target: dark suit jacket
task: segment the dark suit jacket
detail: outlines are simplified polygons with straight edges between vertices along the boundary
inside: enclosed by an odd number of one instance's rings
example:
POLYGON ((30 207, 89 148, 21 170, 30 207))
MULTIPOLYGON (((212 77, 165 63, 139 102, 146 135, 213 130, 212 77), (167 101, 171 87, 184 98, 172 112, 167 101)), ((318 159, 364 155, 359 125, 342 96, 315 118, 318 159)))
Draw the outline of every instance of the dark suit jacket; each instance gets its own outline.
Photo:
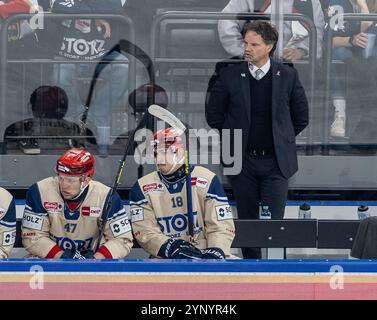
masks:
MULTIPOLYGON (((272 93, 265 94, 272 94, 272 127, 275 151, 278 164, 283 176, 287 178, 291 177, 298 169, 295 136, 301 132, 308 124, 308 103, 304 89, 300 83, 297 71, 293 68, 271 60, 272 82, 272 93)), ((231 129, 231 142, 233 135, 233 129, 242 129, 242 151, 245 152, 248 141, 251 119, 251 111, 250 84, 249 77, 251 77, 248 67, 248 63, 244 61, 228 67, 223 68, 218 75, 217 79, 210 88, 209 86, 206 107, 206 118, 210 127, 217 129, 221 132, 222 129, 231 129)), ((233 150, 232 144, 230 149, 233 150)))

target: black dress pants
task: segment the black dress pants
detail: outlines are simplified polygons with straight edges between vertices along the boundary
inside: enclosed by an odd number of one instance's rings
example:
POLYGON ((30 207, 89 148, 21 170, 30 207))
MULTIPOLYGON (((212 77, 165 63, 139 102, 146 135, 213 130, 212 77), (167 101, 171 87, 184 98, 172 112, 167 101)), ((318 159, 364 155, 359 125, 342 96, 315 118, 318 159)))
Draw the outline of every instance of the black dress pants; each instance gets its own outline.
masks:
MULTIPOLYGON (((262 156, 253 156, 247 153, 243 159, 243 166, 240 174, 230 179, 232 186, 237 207, 238 214, 238 218, 245 219, 259 219, 259 207, 260 201, 268 205, 271 212, 272 219, 283 219, 286 204, 288 188, 288 180, 282 174, 278 166, 276 159, 274 155, 262 156)), ((261 259, 261 252, 260 248, 242 248, 243 259, 261 259)))

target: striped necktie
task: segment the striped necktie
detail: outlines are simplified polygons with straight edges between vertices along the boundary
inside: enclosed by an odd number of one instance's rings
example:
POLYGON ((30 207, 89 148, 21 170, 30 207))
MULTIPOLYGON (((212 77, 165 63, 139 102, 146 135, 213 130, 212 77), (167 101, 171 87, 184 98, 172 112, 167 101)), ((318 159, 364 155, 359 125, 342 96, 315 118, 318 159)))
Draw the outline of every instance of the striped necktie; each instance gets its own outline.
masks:
POLYGON ((255 78, 256 80, 260 80, 262 77, 264 73, 261 69, 257 69, 255 72, 255 78))

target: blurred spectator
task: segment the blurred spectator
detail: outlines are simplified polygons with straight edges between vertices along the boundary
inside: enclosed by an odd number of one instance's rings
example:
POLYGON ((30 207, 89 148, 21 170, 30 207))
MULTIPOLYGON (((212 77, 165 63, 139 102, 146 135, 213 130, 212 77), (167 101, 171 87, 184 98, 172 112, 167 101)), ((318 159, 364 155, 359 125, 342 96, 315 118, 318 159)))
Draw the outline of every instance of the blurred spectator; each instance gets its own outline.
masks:
POLYGON ((4 1, 0 1, 0 17, 3 19, 7 19, 10 15, 18 13, 32 13, 38 10, 38 1, 36 0, 31 1, 29 0, 2 0, 4 1))
MULTIPOLYGON (((14 14, 20 14, 37 13, 39 10, 38 0, 5 0, 0 2, 0 31, 2 21, 6 19, 10 16, 14 14)), ((33 29, 27 20, 20 20, 12 23, 8 26, 8 42, 10 43, 14 41, 22 39, 29 35, 34 34, 34 30, 33 29)))
MULTIPOLYGON (((332 45, 333 43, 332 56, 332 60, 346 61, 354 57, 361 58, 364 50, 368 44, 368 33, 376 34, 376 28, 373 22, 369 21, 363 21, 345 20, 339 15, 345 13, 361 13, 368 14, 370 11, 367 1, 372 6, 373 10, 376 10, 376 1, 359 0, 355 1, 349 0, 330 0, 328 9, 329 23, 333 36, 332 45)), ((345 137, 346 133, 346 76, 344 73, 344 65, 332 64, 331 93, 331 98, 334 109, 334 120, 331 126, 330 133, 332 137, 345 137)), ((377 50, 370 50, 370 55, 377 56, 377 50)))
MULTIPOLYGON (((283 59, 287 61, 301 60, 309 56, 309 37, 308 28, 304 25, 297 21, 285 21, 283 29, 283 42, 284 48, 283 55, 283 59)), ((300 13, 312 19, 317 29, 317 58, 322 57, 322 51, 323 33, 325 24, 323 12, 319 0, 306 1, 292 0, 282 1, 284 13, 300 13)), ((218 28, 220 39, 225 50, 232 56, 243 57, 244 53, 243 40, 241 32, 246 21, 244 20, 235 21, 231 20, 220 20, 218 28)), ((271 0, 230 0, 228 4, 223 10, 224 13, 256 12, 263 13, 271 13, 271 0)))
POLYGON ((16 119, 20 120, 24 118, 25 111, 24 107, 28 98, 28 94, 36 87, 39 78, 35 76, 38 68, 37 64, 27 62, 28 59, 35 58, 35 54, 39 44, 36 29, 40 27, 39 23, 41 20, 34 14, 40 12, 37 0, 4 0, 0 2, 0 31, 7 39, 1 39, 2 58, 5 62, 0 65, 0 74, 5 78, 5 83, 1 83, 2 88, 1 99, 5 105, 0 106, 4 109, 2 121, 8 124, 16 119), (12 16, 21 14, 32 14, 30 19, 19 19, 12 16), (20 60, 25 60, 14 63, 8 60, 20 60), (1 30, 2 28, 7 30, 1 30))
MULTIPOLYGON (((13 124, 8 127, 5 132, 6 140, 11 141, 14 136, 21 150, 26 154, 39 154, 41 151, 41 145, 46 149, 50 150, 59 148, 63 149, 71 148, 77 144, 78 139, 81 139, 80 134, 80 127, 75 123, 65 120, 64 117, 67 111, 69 104, 68 98, 66 93, 61 87, 43 85, 37 88, 33 91, 30 97, 30 104, 33 117, 13 124), (42 136, 43 139, 37 138, 42 136)), ((91 136, 90 141, 93 142, 93 133, 87 128, 86 136, 91 136)))
MULTIPOLYGON (((95 68, 97 73, 101 70, 95 86, 92 100, 89 106, 88 123, 95 126, 99 154, 104 156, 108 155, 108 149, 111 142, 110 133, 112 112, 127 88, 128 82, 128 64, 110 63, 114 61, 127 61, 126 57, 116 52, 107 56, 108 63, 102 62, 99 66, 92 62, 100 61, 119 39, 114 33, 112 21, 104 19, 67 19, 62 22, 60 45, 54 57, 59 60, 78 61, 83 63, 66 63, 56 64, 54 68, 54 82, 66 91, 71 104, 66 117, 71 120, 80 120, 84 110, 95 68)), ((126 0, 90 0, 61 2, 53 0, 51 7, 52 13, 77 14, 121 14, 126 0)))

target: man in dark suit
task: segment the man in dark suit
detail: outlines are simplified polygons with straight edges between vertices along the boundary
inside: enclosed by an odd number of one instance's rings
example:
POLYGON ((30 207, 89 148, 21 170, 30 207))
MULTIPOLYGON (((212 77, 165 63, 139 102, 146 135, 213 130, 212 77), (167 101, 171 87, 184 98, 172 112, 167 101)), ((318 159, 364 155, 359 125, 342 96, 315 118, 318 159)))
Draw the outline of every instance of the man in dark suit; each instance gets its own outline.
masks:
MULTIPOLYGON (((231 182, 237 206, 238 218, 258 219, 260 202, 268 206, 271 212, 272 219, 283 219, 288 189, 288 180, 298 169, 295 138, 308 124, 308 102, 296 70, 290 66, 286 66, 271 59, 278 40, 278 32, 269 22, 258 20, 245 24, 243 35, 244 39, 244 61, 222 69, 216 81, 209 89, 206 107, 206 119, 210 126, 224 133, 224 129, 230 130, 231 144, 230 150, 234 150, 234 144, 241 144, 242 154, 234 156, 242 156, 242 169, 239 174, 230 177, 231 182), (242 129, 242 141, 234 141, 234 129, 242 129)), ((244 258, 261 258, 260 249, 246 248, 242 250, 244 258)))

